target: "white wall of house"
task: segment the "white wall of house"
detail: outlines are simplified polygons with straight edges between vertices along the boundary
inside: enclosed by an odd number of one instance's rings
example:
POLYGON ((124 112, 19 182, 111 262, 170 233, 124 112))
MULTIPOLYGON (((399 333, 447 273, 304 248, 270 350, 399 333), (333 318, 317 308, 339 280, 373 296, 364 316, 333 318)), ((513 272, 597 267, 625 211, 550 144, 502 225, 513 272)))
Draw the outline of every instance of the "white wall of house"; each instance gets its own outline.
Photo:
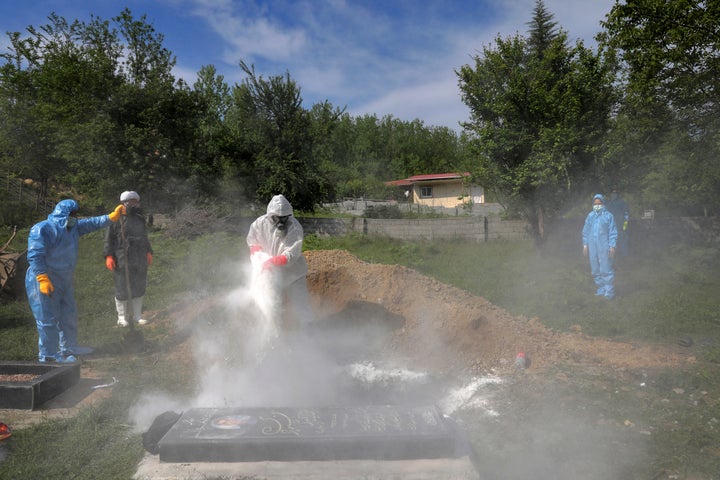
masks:
POLYGON ((466 193, 475 205, 484 203, 484 192, 481 186, 473 186, 469 190, 464 185, 462 180, 449 180, 447 181, 431 181, 414 183, 412 192, 413 203, 433 207, 437 207, 454 208, 462 205, 465 198, 466 193), (430 196, 426 195, 430 192, 430 196))

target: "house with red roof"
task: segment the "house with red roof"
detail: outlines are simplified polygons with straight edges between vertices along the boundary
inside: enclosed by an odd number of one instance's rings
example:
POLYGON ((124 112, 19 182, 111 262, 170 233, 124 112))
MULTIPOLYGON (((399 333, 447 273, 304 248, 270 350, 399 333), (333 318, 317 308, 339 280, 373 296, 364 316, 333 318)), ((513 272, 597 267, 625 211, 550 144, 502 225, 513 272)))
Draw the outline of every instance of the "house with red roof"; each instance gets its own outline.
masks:
POLYGON ((404 189, 405 198, 412 203, 432 207, 455 208, 470 204, 485 204, 484 188, 470 183, 471 176, 469 172, 461 173, 444 173, 415 175, 406 179, 384 182, 388 186, 404 189))

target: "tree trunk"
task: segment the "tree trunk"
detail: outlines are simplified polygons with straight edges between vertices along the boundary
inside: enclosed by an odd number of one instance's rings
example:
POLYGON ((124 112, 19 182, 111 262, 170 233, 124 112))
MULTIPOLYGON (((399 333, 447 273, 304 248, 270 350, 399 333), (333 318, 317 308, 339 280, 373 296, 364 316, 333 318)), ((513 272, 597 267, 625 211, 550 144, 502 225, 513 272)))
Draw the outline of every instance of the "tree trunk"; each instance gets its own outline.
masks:
POLYGON ((541 240, 544 240, 545 236, 544 225, 545 221, 544 216, 544 210, 542 207, 538 207, 537 210, 538 233, 538 234, 541 240))
POLYGON ((536 247, 542 247, 545 240, 545 219, 544 208, 537 206, 532 209, 528 219, 530 226, 534 243, 536 247))

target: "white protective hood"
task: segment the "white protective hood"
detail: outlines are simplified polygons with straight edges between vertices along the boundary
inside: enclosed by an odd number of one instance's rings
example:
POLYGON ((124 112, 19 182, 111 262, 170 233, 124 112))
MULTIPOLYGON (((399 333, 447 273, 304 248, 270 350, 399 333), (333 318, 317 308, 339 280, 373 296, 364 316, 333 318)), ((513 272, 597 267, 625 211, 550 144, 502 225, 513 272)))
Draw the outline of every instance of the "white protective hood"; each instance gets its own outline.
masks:
POLYGON ((267 209, 267 215, 284 216, 288 216, 293 214, 293 209, 289 201, 281 194, 273 197, 268 204, 267 209))

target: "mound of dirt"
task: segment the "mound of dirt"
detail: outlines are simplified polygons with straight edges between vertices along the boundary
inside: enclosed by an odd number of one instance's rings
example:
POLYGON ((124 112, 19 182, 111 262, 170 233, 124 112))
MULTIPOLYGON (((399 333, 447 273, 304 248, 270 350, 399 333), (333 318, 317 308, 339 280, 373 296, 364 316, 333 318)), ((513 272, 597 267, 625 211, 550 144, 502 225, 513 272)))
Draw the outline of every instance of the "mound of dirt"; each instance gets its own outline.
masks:
POLYGON ((637 369, 652 367, 680 366, 695 361, 694 357, 674 346, 646 345, 618 342, 584 335, 577 326, 573 332, 557 333, 542 325, 538 319, 514 316, 481 297, 442 283, 403 266, 366 263, 342 249, 304 252, 309 266, 308 287, 321 320, 341 318, 344 311, 357 304, 375 304, 373 315, 378 316, 378 306, 385 310, 388 318, 405 319, 395 323, 386 346, 396 355, 406 358, 419 368, 445 373, 482 373, 513 368, 513 361, 517 353, 523 351, 530 359, 532 369, 562 362, 618 368, 637 369))

